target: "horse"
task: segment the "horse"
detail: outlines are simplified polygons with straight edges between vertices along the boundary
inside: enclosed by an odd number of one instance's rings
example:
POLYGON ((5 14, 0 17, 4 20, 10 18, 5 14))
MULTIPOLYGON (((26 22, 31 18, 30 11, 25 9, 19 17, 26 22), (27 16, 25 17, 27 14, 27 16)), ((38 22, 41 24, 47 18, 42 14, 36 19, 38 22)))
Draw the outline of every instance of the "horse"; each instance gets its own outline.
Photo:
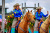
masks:
POLYGON ((24 16, 19 25, 18 29, 18 33, 28 33, 28 22, 30 22, 34 23, 35 21, 33 17, 32 10, 29 12, 29 9, 28 12, 26 12, 25 16, 24 16))
POLYGON ((49 29, 50 19, 50 14, 49 16, 42 24, 40 28, 40 33, 48 33, 48 29, 49 31, 48 27, 49 29))

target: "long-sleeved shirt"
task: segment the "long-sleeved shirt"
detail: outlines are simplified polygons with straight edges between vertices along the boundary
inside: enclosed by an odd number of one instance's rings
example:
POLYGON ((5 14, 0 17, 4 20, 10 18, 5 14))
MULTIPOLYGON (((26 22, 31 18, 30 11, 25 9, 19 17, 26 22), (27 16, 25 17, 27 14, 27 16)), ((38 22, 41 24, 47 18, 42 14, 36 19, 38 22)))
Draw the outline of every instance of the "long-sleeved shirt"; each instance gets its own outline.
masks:
POLYGON ((21 17, 22 13, 20 9, 16 10, 18 9, 14 9, 13 11, 14 15, 14 17, 21 17), (16 12, 16 13, 15 14, 15 12, 16 12))
POLYGON ((44 15, 41 11, 40 14, 37 12, 36 11, 35 17, 37 20, 41 20, 42 16, 44 17, 48 16, 48 14, 44 15))

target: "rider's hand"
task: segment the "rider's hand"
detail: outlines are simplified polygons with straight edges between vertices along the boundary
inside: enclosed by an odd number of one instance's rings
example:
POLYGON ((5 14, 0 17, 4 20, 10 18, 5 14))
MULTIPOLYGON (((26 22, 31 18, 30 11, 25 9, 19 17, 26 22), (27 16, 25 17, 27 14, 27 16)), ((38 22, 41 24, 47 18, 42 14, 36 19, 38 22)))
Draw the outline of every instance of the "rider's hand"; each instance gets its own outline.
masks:
POLYGON ((47 13, 48 14, 49 14, 48 10, 47 13))
POLYGON ((15 14, 17 13, 15 12, 14 12, 15 14))
POLYGON ((22 15, 21 16, 22 18, 22 15))
POLYGON ((43 20, 43 18, 40 19, 43 20))
POLYGON ((21 14, 21 18, 22 20, 22 16, 21 14))
POLYGON ((41 21, 42 23, 43 19, 42 17, 40 21, 41 21))

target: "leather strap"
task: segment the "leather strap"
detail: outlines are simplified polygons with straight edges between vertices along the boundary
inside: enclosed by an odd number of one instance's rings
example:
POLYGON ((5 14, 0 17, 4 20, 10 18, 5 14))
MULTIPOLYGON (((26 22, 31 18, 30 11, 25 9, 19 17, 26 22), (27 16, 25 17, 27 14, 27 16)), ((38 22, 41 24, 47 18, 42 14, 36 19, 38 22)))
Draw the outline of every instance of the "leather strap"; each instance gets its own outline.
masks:
POLYGON ((45 23, 44 23, 46 25, 50 25, 45 23))
POLYGON ((47 31, 41 27, 42 30, 47 33, 49 31, 47 31))
POLYGON ((19 26, 19 27, 22 31, 26 33, 28 31, 24 31, 24 29, 23 29, 19 26))

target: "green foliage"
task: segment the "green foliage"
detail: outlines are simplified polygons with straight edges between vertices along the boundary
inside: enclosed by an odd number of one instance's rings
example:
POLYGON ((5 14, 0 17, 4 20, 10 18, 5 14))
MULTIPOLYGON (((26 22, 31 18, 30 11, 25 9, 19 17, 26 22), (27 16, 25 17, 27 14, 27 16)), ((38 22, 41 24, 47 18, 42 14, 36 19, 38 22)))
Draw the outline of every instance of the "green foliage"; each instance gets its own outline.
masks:
POLYGON ((15 16, 11 15, 10 16, 9 15, 7 19, 7 23, 6 27, 9 28, 9 26, 12 26, 12 24, 14 17, 15 16))
POLYGON ((50 27, 49 25, 49 29, 50 31, 50 27))
POLYGON ((35 23, 30 22, 30 26, 29 24, 30 29, 33 28, 33 27, 35 23))

